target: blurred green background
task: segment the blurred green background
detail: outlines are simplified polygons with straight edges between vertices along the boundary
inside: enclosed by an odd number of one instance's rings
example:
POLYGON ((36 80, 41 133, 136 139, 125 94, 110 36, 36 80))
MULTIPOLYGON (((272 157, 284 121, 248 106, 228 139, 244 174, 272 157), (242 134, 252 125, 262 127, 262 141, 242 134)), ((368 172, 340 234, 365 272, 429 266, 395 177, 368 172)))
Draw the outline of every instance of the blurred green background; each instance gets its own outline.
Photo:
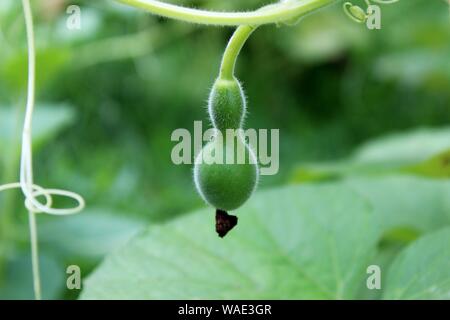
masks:
MULTIPOLYGON (((80 264, 84 276, 94 269, 105 254, 121 245, 144 226, 170 220, 204 205, 193 187, 191 166, 176 166, 169 160, 174 143, 169 138, 175 128, 193 129, 193 120, 207 120, 205 109, 208 92, 217 74, 221 56, 233 28, 207 27, 166 20, 110 1, 87 1, 41 0, 32 1, 35 18, 37 52, 37 108, 34 119, 34 157, 35 181, 43 186, 69 189, 86 197, 87 209, 78 215, 66 218, 38 216, 44 298, 76 298, 79 292, 65 289, 65 266, 72 264, 80 264), (71 3, 81 7, 82 30, 68 30, 66 8, 71 3)), ((450 16, 448 3, 443 0, 407 0, 382 7, 382 30, 370 30, 349 20, 337 4, 307 17, 295 26, 263 26, 249 39, 238 61, 237 76, 243 83, 248 99, 247 128, 280 128, 280 170, 277 175, 262 177, 259 189, 333 176, 343 171, 333 167, 337 162, 350 156, 355 148, 367 141, 388 134, 448 126, 450 119, 450 16), (311 170, 319 163, 326 163, 331 171, 311 170)), ((0 183, 17 181, 20 140, 26 88, 26 36, 20 0, 1 0, 0 8, 0 183)), ((27 216, 19 190, 0 194, 0 299, 31 298, 32 292, 27 230, 27 216)), ((267 3, 259 0, 205 1, 177 1, 184 5, 221 10, 252 9, 267 3)), ((449 132, 437 138, 449 148, 449 132)), ((62 201, 56 205, 71 205, 62 201)))

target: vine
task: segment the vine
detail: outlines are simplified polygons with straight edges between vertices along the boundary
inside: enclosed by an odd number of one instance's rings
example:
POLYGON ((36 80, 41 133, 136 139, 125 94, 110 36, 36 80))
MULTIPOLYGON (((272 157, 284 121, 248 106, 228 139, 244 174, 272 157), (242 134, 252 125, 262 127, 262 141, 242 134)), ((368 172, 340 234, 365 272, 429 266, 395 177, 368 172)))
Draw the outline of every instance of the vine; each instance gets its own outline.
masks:
POLYGON ((223 12, 194 9, 166 3, 156 0, 116 0, 122 3, 138 8, 143 9, 157 15, 182 21, 200 24, 237 26, 242 25, 260 25, 286 22, 300 17, 308 13, 338 1, 340 0, 284 0, 277 3, 268 5, 254 11, 244 12, 223 12))

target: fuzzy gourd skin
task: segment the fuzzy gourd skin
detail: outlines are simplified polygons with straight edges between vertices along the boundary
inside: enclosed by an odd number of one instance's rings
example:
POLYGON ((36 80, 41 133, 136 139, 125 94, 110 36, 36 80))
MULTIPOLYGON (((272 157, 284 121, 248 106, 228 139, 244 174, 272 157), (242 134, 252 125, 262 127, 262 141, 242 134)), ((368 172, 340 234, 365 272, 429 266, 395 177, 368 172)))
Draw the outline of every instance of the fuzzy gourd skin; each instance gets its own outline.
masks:
POLYGON ((236 79, 230 80, 217 79, 211 91, 208 109, 213 125, 221 134, 224 139, 220 139, 216 136, 204 147, 196 158, 194 170, 194 179, 197 190, 203 199, 209 204, 217 209, 228 211, 235 210, 248 200, 257 185, 259 173, 256 156, 246 143, 240 134, 232 141, 226 141, 226 129, 240 129, 242 125, 246 108, 245 98, 240 84, 236 79), (236 161, 239 153, 246 154, 244 163, 236 161))
POLYGON ((256 186, 258 179, 258 169, 254 153, 239 138, 234 148, 227 146, 227 144, 217 141, 212 141, 204 147, 198 156, 194 170, 195 183, 198 190, 203 199, 213 207, 227 211, 235 210, 241 206, 252 194, 256 186), (244 164, 232 163, 234 164, 227 164, 224 158, 236 155, 236 148, 246 148, 249 156, 244 164), (211 156, 213 147, 216 150, 221 147, 223 160, 219 163, 211 163, 211 156), (200 159, 204 159, 201 164, 200 159))
POLYGON ((213 126, 224 133, 226 129, 236 129, 241 128, 246 111, 246 102, 242 88, 238 80, 237 79, 227 80, 218 78, 215 82, 209 96, 208 105, 208 110, 213 126))

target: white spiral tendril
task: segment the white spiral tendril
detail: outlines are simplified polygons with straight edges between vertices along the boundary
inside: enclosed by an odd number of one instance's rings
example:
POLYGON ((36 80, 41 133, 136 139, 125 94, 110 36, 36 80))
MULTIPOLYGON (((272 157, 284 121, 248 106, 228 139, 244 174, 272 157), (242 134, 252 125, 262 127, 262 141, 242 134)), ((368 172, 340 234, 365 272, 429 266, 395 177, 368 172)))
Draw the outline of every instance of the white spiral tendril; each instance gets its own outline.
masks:
POLYGON ((35 217, 36 213, 44 213, 54 215, 65 215, 77 213, 83 209, 85 205, 84 199, 79 195, 73 192, 59 189, 47 189, 33 183, 32 150, 32 117, 34 109, 35 89, 35 64, 36 56, 35 51, 33 21, 30 0, 22 0, 26 28, 28 51, 28 71, 27 98, 22 136, 22 143, 20 167, 20 177, 19 182, 16 182, 0 185, 0 192, 6 190, 20 188, 25 197, 24 205, 28 211, 31 249, 31 256, 34 292, 36 301, 42 298, 39 265, 37 225, 35 217), (61 196, 71 198, 79 204, 71 208, 52 208, 53 196, 61 196), (45 197, 45 203, 41 203, 37 198, 41 196, 45 197))
POLYGON ((31 135, 32 121, 32 117, 34 109, 35 83, 35 52, 33 28, 31 8, 28 0, 23 0, 24 11, 27 31, 28 51, 28 77, 27 102, 22 137, 22 146, 20 168, 20 182, 16 182, 0 185, 0 192, 11 189, 20 188, 25 197, 25 206, 30 212, 37 213, 44 213, 54 215, 65 215, 77 213, 83 209, 85 205, 84 199, 79 195, 73 192, 59 189, 47 189, 33 183, 32 152, 32 140, 31 135), (71 208, 52 208, 53 196, 61 196, 70 198, 76 201, 77 205, 71 208), (46 199, 44 204, 37 199, 40 195, 46 199))
POLYGON ((68 215, 80 212, 85 207, 85 200, 78 194, 70 191, 59 189, 47 189, 33 183, 32 164, 32 143, 31 136, 24 126, 24 130, 22 140, 22 150, 20 168, 20 182, 16 182, 0 185, 0 192, 10 189, 20 188, 25 197, 25 201, 24 204, 27 210, 34 213, 44 213, 52 215, 68 215), (70 198, 76 201, 77 205, 71 208, 52 208, 53 196, 60 196, 70 198), (45 203, 41 203, 37 198, 41 196, 45 197, 45 203))

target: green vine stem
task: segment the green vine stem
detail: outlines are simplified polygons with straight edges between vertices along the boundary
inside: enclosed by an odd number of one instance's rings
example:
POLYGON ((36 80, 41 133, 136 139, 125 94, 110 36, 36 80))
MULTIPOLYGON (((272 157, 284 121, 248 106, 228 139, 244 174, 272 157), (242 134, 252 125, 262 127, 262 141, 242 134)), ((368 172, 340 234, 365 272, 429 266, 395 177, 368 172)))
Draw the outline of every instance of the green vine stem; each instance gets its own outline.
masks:
POLYGON ((200 24, 237 26, 240 25, 259 25, 275 23, 279 23, 292 20, 311 12, 331 4, 340 0, 313 0, 283 1, 274 4, 268 5, 254 11, 242 12, 222 12, 188 8, 155 0, 116 0, 116 1, 138 8, 146 10, 157 15, 182 21, 200 24))
POLYGON ((252 33, 257 27, 247 25, 243 25, 238 27, 231 38, 224 52, 221 64, 219 78, 226 80, 232 80, 234 77, 234 71, 237 58, 242 48, 246 41, 252 33))

